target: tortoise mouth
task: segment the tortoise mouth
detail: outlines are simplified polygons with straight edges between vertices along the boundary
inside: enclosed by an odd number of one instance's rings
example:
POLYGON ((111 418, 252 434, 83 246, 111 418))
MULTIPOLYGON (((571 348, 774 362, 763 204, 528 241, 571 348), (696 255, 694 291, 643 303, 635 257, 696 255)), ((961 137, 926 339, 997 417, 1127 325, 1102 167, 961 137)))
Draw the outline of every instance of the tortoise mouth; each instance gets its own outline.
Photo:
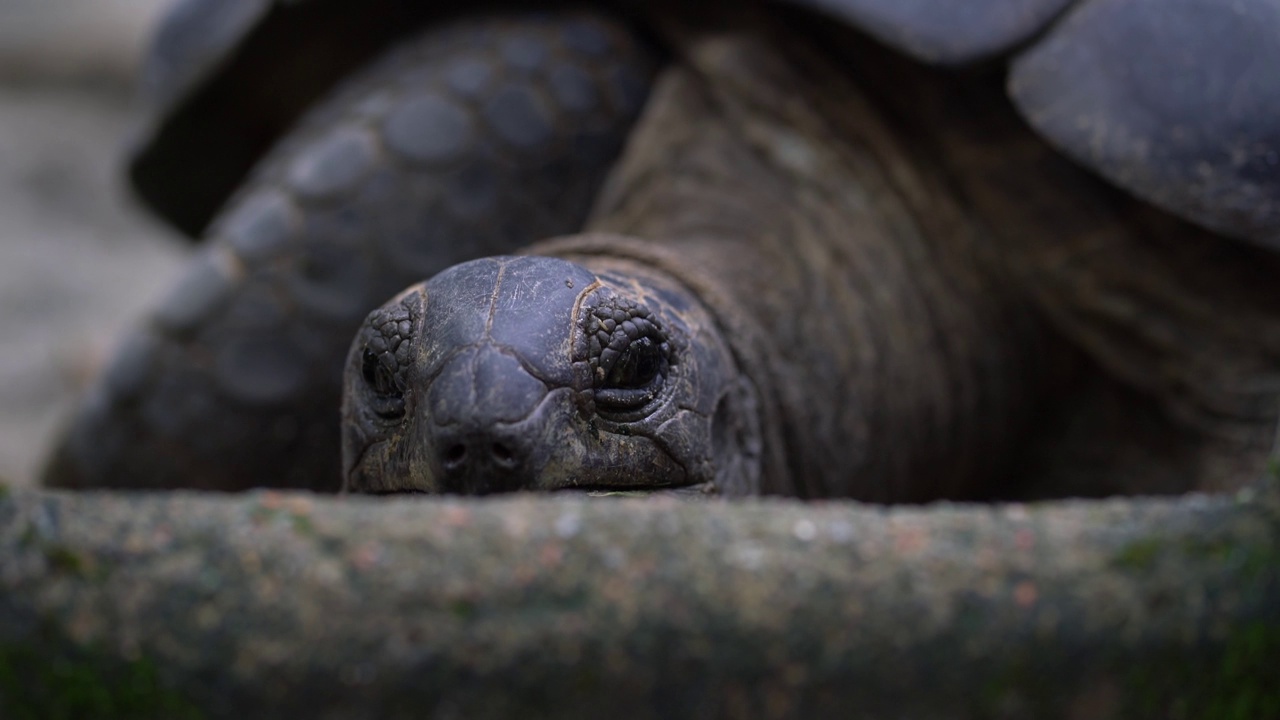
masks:
POLYGON ((407 432, 401 442, 370 446, 380 448, 378 457, 362 459, 378 468, 405 468, 404 478, 389 485, 429 493, 480 495, 528 491, 573 492, 588 496, 669 494, 679 492, 709 495, 712 491, 656 438, 635 430, 611 433, 603 424, 581 415, 573 391, 565 387, 549 391, 525 417, 513 422, 482 423, 471 420, 441 426, 430 412, 424 412, 413 420, 417 429, 407 432))
POLYGON ((714 481, 692 482, 688 484, 641 488, 633 487, 583 486, 561 488, 555 491, 558 496, 568 494, 591 498, 643 498, 671 497, 683 500, 712 499, 721 495, 720 490, 714 481))

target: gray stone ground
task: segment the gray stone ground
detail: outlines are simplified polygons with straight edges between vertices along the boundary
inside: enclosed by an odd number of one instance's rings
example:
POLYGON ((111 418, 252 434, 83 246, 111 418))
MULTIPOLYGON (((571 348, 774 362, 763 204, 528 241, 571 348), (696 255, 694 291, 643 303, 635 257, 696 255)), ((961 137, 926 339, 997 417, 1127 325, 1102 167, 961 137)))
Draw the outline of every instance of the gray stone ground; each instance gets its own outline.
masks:
POLYGON ((149 219, 129 198, 120 175, 122 151, 133 116, 130 99, 133 73, 147 32, 164 0, 0 0, 0 477, 20 485, 30 484, 54 429, 71 408, 76 393, 109 352, 113 339, 171 279, 186 248, 167 230, 149 219))

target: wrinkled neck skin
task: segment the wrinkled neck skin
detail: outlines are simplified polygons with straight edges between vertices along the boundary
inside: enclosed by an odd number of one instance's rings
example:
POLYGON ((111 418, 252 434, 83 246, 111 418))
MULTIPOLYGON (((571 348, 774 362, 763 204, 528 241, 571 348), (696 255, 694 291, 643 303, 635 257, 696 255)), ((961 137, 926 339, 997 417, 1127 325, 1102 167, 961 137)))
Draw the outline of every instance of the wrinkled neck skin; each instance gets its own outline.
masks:
POLYGON ((873 502, 912 502, 983 495, 1006 449, 1020 439, 1040 369, 1034 364, 1037 326, 1011 297, 983 252, 980 227, 949 201, 941 180, 911 161, 868 103, 837 73, 813 75, 814 68, 798 69, 767 42, 750 33, 691 41, 683 64, 667 72, 596 210, 591 230, 645 237, 643 244, 590 235, 545 242, 532 250, 592 265, 626 257, 669 275, 693 290, 711 310, 758 395, 763 445, 761 492, 811 497, 850 497, 873 502), (841 107, 838 127, 816 106, 841 107), (805 102, 819 93, 832 102, 805 102))
MULTIPOLYGON (((478 305, 508 312, 504 327, 525 327, 523 339, 491 330, 473 313, 464 332, 419 326, 387 367, 411 368, 403 378, 364 373, 358 337, 348 367, 344 449, 348 490, 486 493, 514 490, 695 488, 725 495, 760 493, 892 503, 953 499, 1025 499, 1238 488, 1256 476, 1275 438, 1280 337, 1280 292, 1273 291, 1277 259, 1223 246, 1220 238, 1151 214, 1059 156, 1015 117, 993 77, 929 72, 864 42, 818 43, 817 36, 742 17, 746 32, 709 34, 668 27, 682 54, 663 75, 583 234, 533 245, 525 259, 549 262, 541 289, 564 289, 564 272, 646 304, 675 340, 668 392, 626 418, 596 413, 612 390, 570 368, 582 366, 575 295, 529 293, 539 274, 510 257, 478 261, 441 275, 475 274, 474 293, 452 299, 412 289, 386 319, 376 313, 362 332, 393 336, 399 312, 448 319, 478 305), (403 415, 391 421, 370 410, 369 387, 403 388, 403 415), (449 458, 499 446, 505 453, 448 470, 449 458), (503 367, 518 385, 509 393, 480 392, 503 367)), ((437 276, 438 289, 466 287, 437 276)))

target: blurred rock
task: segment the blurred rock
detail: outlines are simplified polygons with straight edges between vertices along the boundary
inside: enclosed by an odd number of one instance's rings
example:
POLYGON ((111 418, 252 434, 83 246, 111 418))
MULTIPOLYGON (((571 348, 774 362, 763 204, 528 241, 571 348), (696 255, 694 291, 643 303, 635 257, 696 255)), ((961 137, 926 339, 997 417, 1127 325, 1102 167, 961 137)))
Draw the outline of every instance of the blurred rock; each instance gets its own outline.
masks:
POLYGON ((103 83, 121 86, 130 85, 138 57, 144 46, 144 38, 154 22, 157 11, 167 4, 167 0, 0 0, 0 85, 45 85, 58 82, 103 83))
POLYGON ((497 500, 341 498, 263 492, 238 496, 12 493, 0 498, 0 713, 6 717, 589 718, 1005 718, 1065 719, 1275 718, 1280 706, 1280 501, 1274 487, 1259 486, 1234 497, 885 509, 849 503, 574 500, 529 495, 497 500))
POLYGON ((0 201, 0 477, 29 484, 54 426, 67 412, 84 379, 100 365, 116 335, 167 282, 187 248, 150 220, 126 197, 119 169, 121 148, 131 122, 130 79, 159 0, 0 0, 0 201))

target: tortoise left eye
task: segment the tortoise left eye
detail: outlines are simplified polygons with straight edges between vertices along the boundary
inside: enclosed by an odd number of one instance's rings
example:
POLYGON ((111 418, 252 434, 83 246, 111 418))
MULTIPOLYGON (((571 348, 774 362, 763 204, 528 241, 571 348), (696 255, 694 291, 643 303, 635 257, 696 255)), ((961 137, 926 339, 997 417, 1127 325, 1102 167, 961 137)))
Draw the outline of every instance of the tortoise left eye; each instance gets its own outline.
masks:
POLYGON ((391 368, 390 369, 372 349, 364 348, 361 360, 361 375, 367 386, 372 390, 374 411, 380 416, 386 418, 394 418, 402 416, 404 412, 403 392, 398 383, 391 368))

